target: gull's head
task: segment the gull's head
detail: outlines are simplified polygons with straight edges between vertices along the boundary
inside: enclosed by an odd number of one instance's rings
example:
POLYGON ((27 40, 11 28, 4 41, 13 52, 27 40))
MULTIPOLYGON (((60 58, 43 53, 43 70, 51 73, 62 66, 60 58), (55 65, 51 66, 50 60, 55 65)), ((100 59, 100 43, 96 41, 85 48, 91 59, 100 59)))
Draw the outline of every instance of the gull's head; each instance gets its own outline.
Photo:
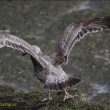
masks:
POLYGON ((38 54, 42 54, 42 53, 41 49, 37 46, 36 45, 32 45, 35 50, 37 53, 38 54))

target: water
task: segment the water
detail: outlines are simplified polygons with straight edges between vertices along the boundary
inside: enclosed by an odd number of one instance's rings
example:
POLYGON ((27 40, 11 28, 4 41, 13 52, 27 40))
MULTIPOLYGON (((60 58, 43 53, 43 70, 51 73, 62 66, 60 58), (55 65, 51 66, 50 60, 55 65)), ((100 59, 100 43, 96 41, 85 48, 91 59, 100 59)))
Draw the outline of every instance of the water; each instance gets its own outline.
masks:
POLYGON ((95 83, 90 83, 90 87, 91 85, 93 89, 93 93, 86 99, 89 101, 93 99, 94 97, 98 96, 98 95, 103 93, 104 94, 109 93, 109 86, 108 85, 104 85, 95 83))
POLYGON ((102 60, 104 60, 105 64, 110 64, 110 50, 101 50, 99 54, 93 56, 96 58, 102 60))

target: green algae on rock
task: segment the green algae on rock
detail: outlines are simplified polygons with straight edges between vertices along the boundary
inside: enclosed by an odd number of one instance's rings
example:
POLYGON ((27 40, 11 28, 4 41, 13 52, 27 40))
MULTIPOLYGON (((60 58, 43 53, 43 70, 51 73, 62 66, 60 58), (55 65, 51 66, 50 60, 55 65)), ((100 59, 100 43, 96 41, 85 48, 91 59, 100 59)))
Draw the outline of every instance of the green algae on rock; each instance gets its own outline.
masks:
POLYGON ((38 91, 29 92, 29 93, 18 92, 12 88, 11 88, 7 86, 0 86, 0 104, 7 103, 12 104, 16 104, 15 108, 20 108, 22 110, 25 108, 26 110, 30 110, 34 108, 34 109, 41 110, 68 110, 66 109, 71 110, 109 110, 109 107, 106 105, 100 104, 102 103, 91 102, 91 103, 84 100, 82 100, 82 96, 79 90, 75 89, 73 90, 69 90, 70 93, 76 97, 73 99, 66 100, 65 103, 62 99, 64 95, 64 93, 62 92, 55 92, 53 95, 52 93, 53 99, 49 101, 45 101, 43 102, 40 100, 44 99, 42 98, 48 96, 48 94, 38 91))

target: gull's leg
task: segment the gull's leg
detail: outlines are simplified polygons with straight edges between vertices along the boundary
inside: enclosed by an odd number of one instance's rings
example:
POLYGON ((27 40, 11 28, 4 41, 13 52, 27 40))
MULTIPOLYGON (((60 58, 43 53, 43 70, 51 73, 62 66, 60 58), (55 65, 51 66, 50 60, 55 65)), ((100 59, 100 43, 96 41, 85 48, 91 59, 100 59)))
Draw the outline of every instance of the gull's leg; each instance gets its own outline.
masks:
POLYGON ((64 101, 68 99, 73 98, 74 100, 74 97, 68 93, 66 89, 64 89, 65 95, 63 101, 64 101))
POLYGON ((48 91, 48 97, 49 95, 48 99, 51 100, 52 98, 50 95, 50 91, 48 91))
POLYGON ((48 90, 48 98, 43 98, 45 99, 41 100, 42 102, 45 101, 51 100, 52 98, 50 95, 50 90, 48 90))

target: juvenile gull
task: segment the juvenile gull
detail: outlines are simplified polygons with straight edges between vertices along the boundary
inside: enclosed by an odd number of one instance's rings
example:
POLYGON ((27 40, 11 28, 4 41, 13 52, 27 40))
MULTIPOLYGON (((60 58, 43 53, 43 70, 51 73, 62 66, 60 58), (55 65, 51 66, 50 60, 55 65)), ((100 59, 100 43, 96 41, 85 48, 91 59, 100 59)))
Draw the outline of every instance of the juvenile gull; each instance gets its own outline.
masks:
POLYGON ((52 55, 51 56, 47 56, 41 51, 39 47, 35 45, 31 45, 22 39, 16 36, 6 33, 0 33, 0 48, 4 47, 8 47, 19 50, 25 54, 29 54, 31 58, 32 64, 33 62, 34 70, 35 74, 40 81, 44 84, 44 88, 48 90, 49 92, 49 99, 51 99, 50 95, 50 91, 55 90, 64 90, 65 94, 64 99, 65 100, 69 98, 73 98, 73 96, 68 93, 66 89, 80 82, 81 80, 78 78, 73 77, 75 76, 70 76, 68 73, 67 75, 61 66, 68 63, 68 57, 75 43, 81 39, 86 35, 89 33, 94 33, 104 30, 102 29, 110 28, 110 17, 95 17, 97 18, 93 18, 87 21, 77 22, 79 23, 73 23, 67 26, 58 38, 56 43, 55 48, 52 55))

